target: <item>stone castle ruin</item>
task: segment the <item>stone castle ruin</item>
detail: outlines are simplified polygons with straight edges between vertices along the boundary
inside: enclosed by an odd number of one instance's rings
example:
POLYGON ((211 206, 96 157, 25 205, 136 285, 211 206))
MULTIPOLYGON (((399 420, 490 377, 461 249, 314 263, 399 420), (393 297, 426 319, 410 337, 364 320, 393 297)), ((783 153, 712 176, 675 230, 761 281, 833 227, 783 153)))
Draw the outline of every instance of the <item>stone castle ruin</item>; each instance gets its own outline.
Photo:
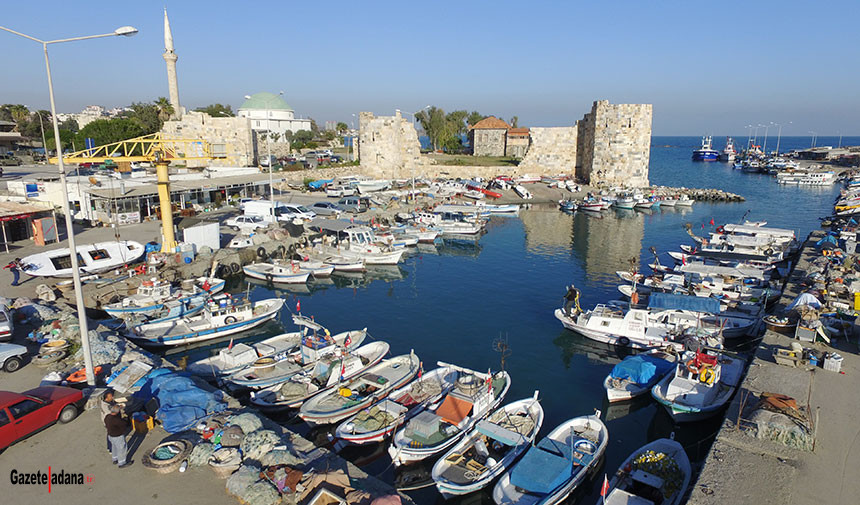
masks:
MULTIPOLYGON (((520 130, 528 131, 528 146, 520 164, 515 167, 491 167, 495 172, 513 175, 573 175, 590 185, 612 185, 632 187, 648 186, 652 112, 652 104, 610 104, 608 100, 594 101, 591 111, 571 127, 535 127, 520 130)), ((461 176, 487 175, 489 171, 484 167, 433 166, 427 158, 421 156, 417 131, 412 123, 402 118, 399 112, 394 116, 376 116, 369 112, 362 112, 356 148, 364 175, 383 178, 408 178, 412 175, 430 177, 440 175, 461 176)))

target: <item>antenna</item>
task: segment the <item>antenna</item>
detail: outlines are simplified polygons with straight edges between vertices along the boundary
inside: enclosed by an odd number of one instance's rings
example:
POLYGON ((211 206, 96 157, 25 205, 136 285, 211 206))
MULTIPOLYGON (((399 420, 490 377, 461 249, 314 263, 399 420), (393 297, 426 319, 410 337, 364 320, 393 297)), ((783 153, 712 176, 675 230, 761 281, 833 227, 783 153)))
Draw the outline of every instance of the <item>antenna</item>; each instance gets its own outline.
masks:
POLYGON ((512 351, 508 344, 507 334, 503 338, 500 332, 500 336, 496 339, 495 338, 492 345, 494 351, 500 353, 500 370, 503 371, 505 370, 505 364, 506 358, 512 354, 512 351))

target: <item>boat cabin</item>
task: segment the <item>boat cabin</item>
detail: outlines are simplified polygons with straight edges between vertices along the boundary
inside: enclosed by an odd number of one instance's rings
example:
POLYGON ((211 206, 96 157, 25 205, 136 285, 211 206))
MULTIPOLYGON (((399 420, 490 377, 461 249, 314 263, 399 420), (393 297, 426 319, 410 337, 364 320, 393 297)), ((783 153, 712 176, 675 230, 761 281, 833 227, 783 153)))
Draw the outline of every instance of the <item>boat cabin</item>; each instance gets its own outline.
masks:
POLYGON ((137 301, 163 300, 171 296, 172 286, 169 282, 163 280, 153 279, 143 281, 137 290, 136 294, 123 299, 123 306, 127 306, 131 305, 137 301))

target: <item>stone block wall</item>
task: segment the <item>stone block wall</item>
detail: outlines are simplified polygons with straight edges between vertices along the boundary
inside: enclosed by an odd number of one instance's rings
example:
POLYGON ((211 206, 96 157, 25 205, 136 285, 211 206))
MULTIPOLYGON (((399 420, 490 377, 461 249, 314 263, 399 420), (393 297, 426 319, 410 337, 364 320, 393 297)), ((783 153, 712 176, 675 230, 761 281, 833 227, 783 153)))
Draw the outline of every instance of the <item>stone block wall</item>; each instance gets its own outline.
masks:
POLYGON ((163 126, 162 132, 166 138, 183 139, 200 139, 209 143, 214 155, 220 153, 227 156, 210 160, 190 160, 186 165, 190 167, 223 166, 251 166, 254 162, 254 141, 248 118, 232 117, 213 117, 201 112, 192 112, 183 114, 181 119, 166 121, 163 126))
POLYGON ((411 177, 413 170, 417 177, 423 170, 427 162, 420 156, 420 144, 416 130, 411 122, 403 119, 399 111, 393 116, 376 116, 370 112, 361 112, 359 120, 359 133, 356 149, 362 168, 361 173, 372 177, 391 179, 411 177))
POLYGON ((473 129, 470 133, 470 140, 472 147, 472 154, 475 156, 505 156, 507 129, 473 129))
POLYGON ((577 161, 578 146, 577 141, 578 126, 570 127, 536 127, 530 128, 530 143, 525 156, 518 167, 520 173, 530 173, 551 175, 560 174, 573 174, 577 161))
POLYGON ((648 186, 648 172, 650 157, 651 125, 653 108, 651 104, 610 104, 608 100, 595 101, 592 109, 578 124, 579 129, 578 138, 577 176, 593 185, 619 185, 631 187, 639 187, 648 186))
POLYGON ((505 156, 516 158, 524 158, 525 155, 529 148, 530 140, 529 135, 514 135, 508 134, 507 136, 505 150, 505 156))

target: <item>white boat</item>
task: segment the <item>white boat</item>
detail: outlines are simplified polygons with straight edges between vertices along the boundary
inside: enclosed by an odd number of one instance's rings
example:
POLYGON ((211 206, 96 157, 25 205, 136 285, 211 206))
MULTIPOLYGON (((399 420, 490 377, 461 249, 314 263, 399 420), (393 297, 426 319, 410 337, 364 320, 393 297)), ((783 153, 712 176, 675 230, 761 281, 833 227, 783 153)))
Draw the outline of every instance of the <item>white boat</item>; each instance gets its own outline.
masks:
POLYGON ((199 305, 208 297, 221 291, 225 284, 225 280, 212 277, 201 277, 194 279, 187 279, 176 289, 171 282, 155 278, 142 281, 135 294, 127 296, 118 302, 105 305, 101 308, 114 317, 124 317, 130 315, 140 315, 147 316, 160 310, 170 301, 199 305))
POLYGON ((297 349, 301 341, 302 333, 297 331, 277 335, 261 341, 250 344, 240 343, 220 349, 217 354, 188 364, 186 370, 196 375, 217 379, 223 376, 231 374, 261 358, 268 357, 279 359, 281 355, 289 354, 297 349))
POLYGON ((562 423, 535 445, 528 449, 523 458, 504 474, 495 486, 492 494, 494 502, 498 505, 551 505, 563 502, 589 475, 595 472, 606 449, 609 440, 607 428, 597 414, 573 418, 562 423))
POLYGON ((502 407, 478 423, 433 466, 432 477, 440 494, 446 499, 482 489, 507 470, 529 447, 537 436, 544 418, 544 411, 537 399, 537 390, 533 397, 513 402, 502 407))
MULTIPOLYGON (((479 421, 486 416, 500 404, 510 387, 510 375, 503 371, 492 374, 479 372, 460 367, 454 367, 460 374, 453 390, 447 394, 441 404, 429 408, 411 419, 395 433, 389 453, 395 465, 405 464, 425 459, 444 452, 452 446, 479 421)), ((439 362, 438 366, 454 366, 439 362)))
POLYGON ((533 198, 533 196, 522 184, 516 184, 513 188, 517 195, 524 199, 528 200, 533 198))
POLYGON ((677 200, 675 205, 679 207, 692 207, 694 200, 690 199, 686 194, 680 196, 677 200))
POLYGON ((609 491, 604 500, 598 501, 596 505, 642 505, 658 503, 662 505, 678 505, 683 498, 689 485, 692 471, 689 459, 681 445, 673 440, 667 439, 658 439, 643 446, 628 457, 621 465, 609 484, 609 491), (654 500, 655 496, 660 497, 659 501, 654 500))
POLYGON ((227 246, 227 248, 234 249, 242 249, 254 246, 253 238, 249 237, 241 236, 236 236, 231 240, 227 246))
POLYGON ((660 351, 628 356, 617 364, 604 380, 604 386, 609 403, 631 400, 636 397, 649 393, 653 386, 669 373, 673 372, 677 355, 660 351))
POLYGON ((714 416, 727 404, 739 384, 745 363, 741 360, 711 351, 686 351, 678 362, 673 373, 666 376, 652 388, 652 395, 657 402, 663 405, 676 422, 696 421, 714 416))
POLYGON ((352 444, 361 444, 382 441, 394 432, 400 425, 439 401, 453 388, 459 373, 451 367, 439 367, 425 374, 406 386, 391 393, 388 398, 367 409, 361 411, 338 425, 334 435, 339 441, 352 444))
POLYGON ((237 370, 225 378, 225 382, 241 388, 259 389, 285 382, 293 376, 306 371, 312 370, 317 363, 325 357, 334 354, 352 351, 362 344, 367 334, 366 329, 346 331, 332 336, 328 330, 314 321, 310 321, 305 319, 295 322, 304 327, 301 344, 298 350, 285 355, 280 355, 273 359, 265 357, 258 360, 237 370))
POLYGON ((418 373, 421 363, 413 351, 408 354, 384 360, 351 380, 319 394, 304 402, 300 408, 299 415, 305 422, 311 425, 332 424, 347 418, 379 401, 395 390, 410 382, 418 373))
POLYGON ((380 242, 375 236, 372 229, 367 226, 353 224, 348 221, 316 218, 305 226, 309 228, 328 233, 332 238, 331 245, 327 245, 327 241, 314 246, 323 254, 342 257, 354 262, 362 261, 366 265, 394 265, 400 262, 405 250, 391 247, 380 242))
MULTIPOLYGON (((77 246, 78 262, 81 274, 96 274, 109 271, 136 261, 143 256, 145 249, 143 245, 135 241, 122 240, 124 241, 109 241, 77 246)), ((24 266, 23 272, 32 276, 69 277, 73 275, 72 271, 71 256, 68 248, 61 248, 30 255, 22 258, 21 262, 24 266)))
POLYGON ((697 326, 697 318, 695 314, 689 314, 682 311, 664 311, 652 314, 646 309, 625 309, 614 305, 598 304, 595 309, 568 317, 561 308, 555 310, 554 314, 565 328, 580 334, 590 339, 607 344, 642 349, 671 347, 682 351, 685 330, 697 326))
POLYGON ((366 268, 363 260, 359 259, 345 257, 325 250, 321 244, 297 250, 298 254, 311 260, 318 261, 326 265, 333 267, 334 271, 331 273, 359 273, 364 272, 366 268))
POLYGON ((787 184, 820 186, 833 185, 837 179, 835 173, 830 171, 818 172, 799 172, 781 172, 777 174, 777 182, 780 184, 787 184))
POLYGON ((637 201, 633 197, 627 196, 622 196, 617 198, 614 202, 614 207, 621 209, 633 209, 637 201))
POLYGON ((254 263, 243 266, 243 271, 246 276, 257 279, 264 280, 271 283, 294 284, 301 284, 306 282, 311 274, 309 271, 302 271, 297 263, 290 264, 268 263, 254 263))
POLYGON ((484 228, 483 221, 476 219, 468 219, 466 214, 458 213, 445 213, 439 214, 427 212, 420 212, 416 214, 416 221, 421 225, 428 226, 440 231, 443 237, 451 235, 478 235, 484 228))
POLYGON ((163 346, 181 345, 218 338, 244 331, 260 325, 271 319, 275 318, 284 304, 284 300, 278 298, 266 299, 254 302, 246 301, 237 302, 224 295, 218 295, 208 303, 200 314, 165 322, 137 325, 128 333, 129 337, 144 344, 163 346))
POLYGON ((382 191, 390 187, 390 182, 386 180, 360 180, 355 183, 355 186, 359 193, 364 194, 372 192, 382 191))
POLYGON ((731 137, 727 137, 726 142, 726 146, 722 151, 719 156, 719 161, 728 162, 733 162, 737 154, 731 137))
POLYGON ((376 341, 346 352, 341 350, 324 354, 311 364, 285 379, 251 393, 251 403, 266 411, 278 411, 300 407, 307 399, 337 386, 342 382, 366 371, 380 362, 389 351, 390 347, 386 342, 376 341))
POLYGON ((475 200, 481 200, 485 198, 485 194, 483 192, 475 190, 468 190, 463 193, 463 197, 475 200))

